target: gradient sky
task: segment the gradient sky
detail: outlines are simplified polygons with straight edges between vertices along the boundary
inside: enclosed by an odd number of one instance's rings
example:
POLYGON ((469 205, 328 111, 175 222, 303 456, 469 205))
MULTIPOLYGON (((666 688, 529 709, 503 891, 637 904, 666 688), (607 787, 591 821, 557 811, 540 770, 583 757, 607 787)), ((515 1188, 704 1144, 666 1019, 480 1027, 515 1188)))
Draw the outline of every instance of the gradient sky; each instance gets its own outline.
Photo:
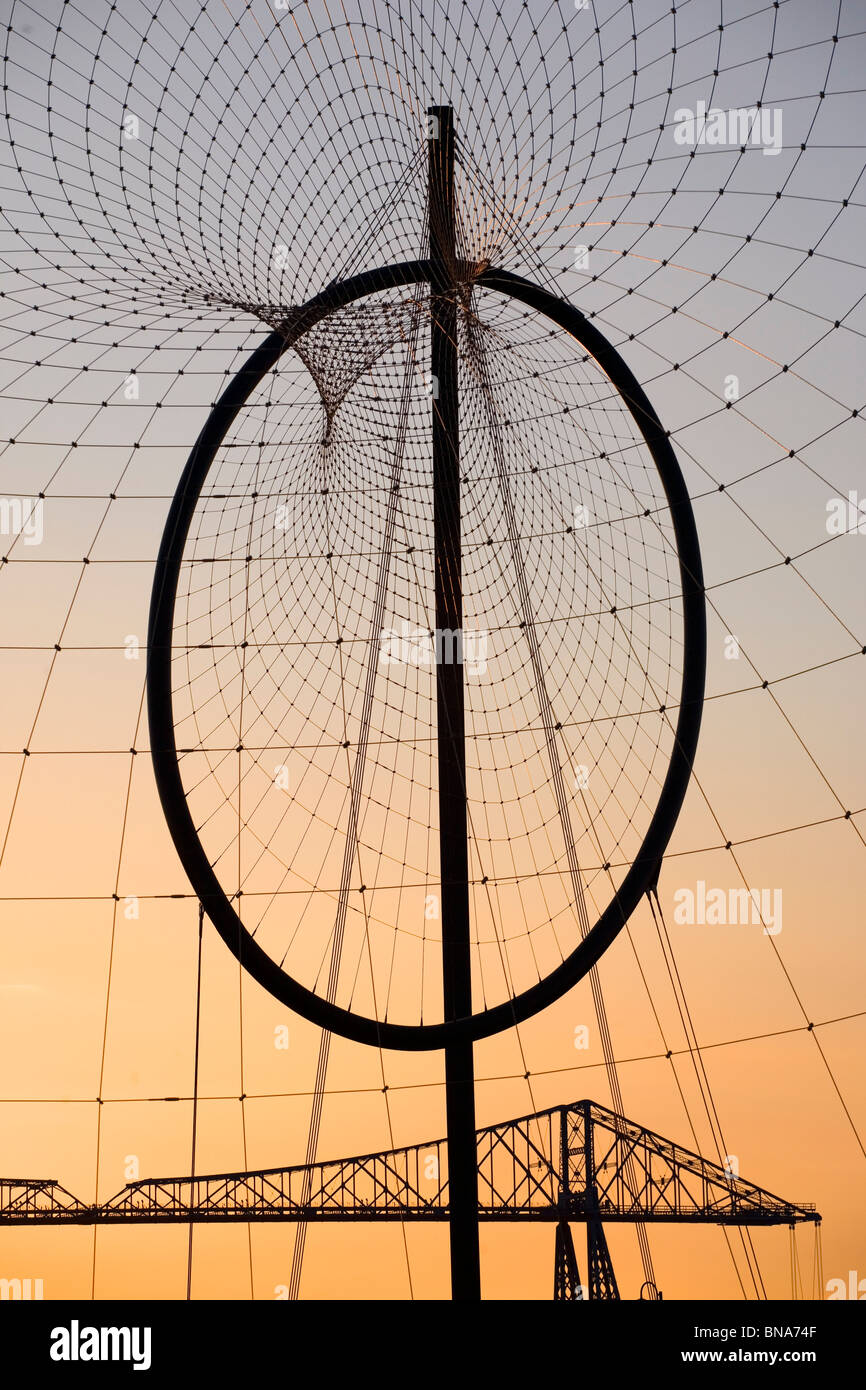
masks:
MULTIPOLYGON (((144 702, 145 651, 128 660, 131 637, 144 644, 154 559, 172 492, 212 399, 264 333, 274 306, 300 302, 338 274, 417 253, 424 108, 452 98, 467 151, 460 200, 474 253, 540 280, 594 315, 642 383, 671 435, 695 504, 709 597, 708 697, 694 777, 658 890, 726 1142, 745 1178, 822 1211, 824 1279, 866 1273, 863 880, 866 821, 864 534, 829 534, 827 503, 866 490, 863 471, 863 41, 858 5, 724 3, 590 3, 523 7, 363 4, 329 21, 322 5, 163 5, 151 31, 146 4, 125 5, 90 72, 103 9, 5 0, 8 144, 2 156, 3 384, 0 497, 43 500, 41 544, 6 536, 0 588, 3 701, 0 767, 0 1173, 56 1178, 83 1200, 106 1199, 124 1185, 133 1157, 143 1178, 189 1171, 198 910, 161 815, 148 753, 144 702), (700 100, 724 109, 763 102, 783 112, 782 152, 678 145, 673 113, 700 100), (675 894, 698 885, 782 890, 783 927, 675 923, 675 894), (128 111, 141 119, 134 150, 119 135, 128 111), (577 243, 591 247, 588 269, 572 268, 577 243), (270 250, 283 237, 290 250, 279 273, 270 250), (246 66, 251 90, 228 102, 246 66), (138 400, 123 396, 130 372, 139 378, 138 400)), ((208 925, 204 940, 197 1171, 302 1162, 320 1035, 249 980, 208 925), (273 1046, 277 1026, 289 1027, 288 1051, 273 1046)), ((704 1155, 715 1156, 653 918, 643 903, 600 965, 627 1116, 692 1148, 684 1096, 704 1155)), ((584 1097, 611 1103, 588 981, 584 981, 540 1017, 476 1047, 478 1125, 584 1097), (589 1026, 589 1050, 573 1046, 578 1025, 589 1026)), ((46 1298, 90 1296, 106 1298, 185 1297, 186 1229, 2 1230, 0 1276, 44 1278, 46 1298)), ((381 1053, 333 1038, 318 1153, 322 1159, 416 1142, 445 1133, 441 1055, 381 1053)), ((302 1297, 443 1297, 447 1291, 447 1230, 352 1225, 309 1232, 302 1297)), ((193 1297, 269 1299, 290 1279, 292 1226, 196 1228, 193 1297)), ((666 1298, 742 1296, 721 1230, 660 1227, 649 1231, 658 1283, 666 1298)), ((482 1282, 486 1297, 549 1298, 553 1263, 552 1229, 482 1228, 482 1282)), ((787 1231, 752 1233, 769 1295, 790 1293, 787 1231)), ((642 1275, 633 1231, 608 1231, 623 1297, 636 1298, 642 1275)), ((801 1227, 797 1239, 806 1295, 812 1295, 813 1230, 801 1227)), ((285 399, 309 403, 293 357, 285 399)), ((375 372, 354 393, 360 413, 375 372)))

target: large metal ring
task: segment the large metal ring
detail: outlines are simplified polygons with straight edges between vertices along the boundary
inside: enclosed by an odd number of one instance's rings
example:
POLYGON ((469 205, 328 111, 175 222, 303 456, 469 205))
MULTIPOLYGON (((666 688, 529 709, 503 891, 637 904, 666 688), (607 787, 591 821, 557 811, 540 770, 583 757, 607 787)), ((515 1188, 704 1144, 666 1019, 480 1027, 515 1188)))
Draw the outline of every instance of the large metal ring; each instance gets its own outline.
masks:
POLYGON ((469 1016, 434 1024, 397 1024, 355 1014, 325 1000, 287 974, 253 939, 222 889, 197 834, 184 793, 175 738, 171 681, 172 642, 176 589, 191 521, 206 477, 231 424, 263 377, 305 332, 332 312, 373 293, 430 281, 430 262, 421 260, 379 269, 337 282, 296 311, 256 349, 215 404, 193 448, 172 501, 157 560, 149 614, 147 696, 152 760, 163 811, 178 854, 201 904, 227 946, 253 978, 282 1003, 319 1026, 361 1043, 409 1051, 440 1049, 455 1042, 482 1039, 521 1022, 554 1002, 586 975, 621 930, 645 892, 654 887, 689 782, 700 729, 706 669, 706 609, 699 543, 691 502, 674 450, 647 396, 617 351, 574 305, 509 272, 486 268, 473 276, 475 284, 524 303, 572 336, 590 354, 620 395, 641 432, 658 471, 670 511, 677 548, 682 597, 684 663, 674 747, 657 804, 639 852, 617 892, 586 936, 556 969, 514 998, 469 1016))

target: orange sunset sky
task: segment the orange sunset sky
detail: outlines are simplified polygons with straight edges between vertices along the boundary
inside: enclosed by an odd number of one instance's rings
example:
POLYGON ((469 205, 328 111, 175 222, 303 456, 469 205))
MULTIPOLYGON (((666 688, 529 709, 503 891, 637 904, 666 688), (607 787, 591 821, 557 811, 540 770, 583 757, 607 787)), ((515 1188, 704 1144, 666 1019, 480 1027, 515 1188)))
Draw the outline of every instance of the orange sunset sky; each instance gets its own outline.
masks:
MULTIPOLYGON (((693 778, 662 869, 658 896, 725 1141, 743 1178, 821 1212, 822 1278, 812 1226, 797 1227, 798 1294, 824 1298, 828 1279, 866 1278, 863 878, 866 855, 864 418, 863 47, 858 6, 724 4, 663 4, 538 5, 301 3, 284 12, 260 0, 108 7, 4 0, 5 122, 1 201, 0 648, 0 1176, 56 1179, 84 1202, 105 1201, 131 1180, 190 1171, 199 907, 163 819, 150 757, 145 693, 148 613, 157 549, 183 465, 218 393, 284 313, 347 274, 418 256, 425 242, 426 107, 453 102, 460 141, 456 192, 463 254, 532 278, 579 307, 618 348, 669 431, 693 504, 708 591, 707 697, 693 778), (676 111, 701 101, 728 110, 761 101, 783 112, 781 149, 686 146, 675 138, 676 111), (765 890, 781 910, 774 925, 677 921, 677 903, 700 886, 765 890), (15 502, 38 510, 38 534, 23 527, 15 502)), ((285 356, 252 396, 218 456, 196 513, 179 592, 173 677, 188 799, 226 893, 246 885, 243 919, 320 994, 348 818, 346 741, 356 743, 392 465, 405 425, 405 487, 382 626, 427 625, 432 591, 428 311, 414 287, 377 298, 285 356)), ((540 630, 591 921, 635 855, 663 778, 684 653, 670 515, 648 452, 595 360, 532 313, 476 287, 461 334, 466 622, 489 633, 487 669, 467 673, 475 1003, 505 997, 499 941, 522 988, 579 941, 494 464, 496 428, 484 417, 483 339, 540 630), (580 504, 591 511, 585 540, 570 525, 580 504), (502 896, 481 893, 483 865, 502 896), (590 764, 587 796, 571 776, 590 764)), ((397 664, 378 671, 358 865, 352 868, 340 999, 371 1013, 385 986, 392 1018, 441 1017, 438 924, 423 915, 438 874, 433 675, 397 664)), ((196 1173, 303 1163, 321 1033, 252 980, 206 921, 203 936, 196 1173)), ((598 965, 626 1116, 673 1141, 718 1160, 658 930, 645 898, 598 965)), ((185 1299, 188 1227, 0 1227, 0 1278, 42 1278, 45 1298, 185 1299)), ((475 1046, 478 1127, 586 1097, 612 1106, 592 992, 587 978, 539 1015, 475 1046)), ((323 1160, 438 1139, 446 1132, 443 1054, 370 1048, 333 1036, 316 1154, 323 1160)), ((302 1299, 447 1298, 447 1226, 333 1223, 307 1231, 302 1299)), ((192 1298, 273 1300, 290 1282, 295 1226, 277 1223, 194 1228, 192 1298)), ((666 1299, 752 1297, 740 1241, 714 1226, 649 1226, 656 1281, 666 1299)), ((484 1298, 551 1298, 554 1226, 486 1224, 480 1230, 484 1298)), ((767 1296, 791 1296, 790 1233, 783 1227, 751 1231, 767 1296)), ((606 1228, 622 1297, 636 1299, 644 1276, 633 1227, 606 1228)))

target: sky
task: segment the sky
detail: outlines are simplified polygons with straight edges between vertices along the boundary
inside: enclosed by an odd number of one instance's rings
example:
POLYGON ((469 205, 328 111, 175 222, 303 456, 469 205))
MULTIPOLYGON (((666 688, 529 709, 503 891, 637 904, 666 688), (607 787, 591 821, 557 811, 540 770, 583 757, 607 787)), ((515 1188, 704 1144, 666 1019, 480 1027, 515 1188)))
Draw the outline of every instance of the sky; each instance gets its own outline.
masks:
MULTIPOLYGON (((423 247, 427 106, 453 102, 458 134, 457 200, 464 257, 515 271, 574 303, 620 351, 665 424, 693 502, 708 593, 707 692, 697 762, 657 888, 671 954, 644 899, 598 966, 626 1116, 717 1161, 669 963, 675 960, 725 1142, 743 1177, 822 1212, 823 1281, 865 1269, 863 1040, 864 694, 863 510, 863 45, 857 4, 573 4, 271 5, 59 5, 5 2, 1 252, 3 270, 0 626, 4 679, 0 773, 0 1173, 56 1178, 83 1200, 106 1200, 131 1179, 190 1171, 199 911, 160 809, 149 752, 145 697, 147 619, 157 548, 183 465, 217 395, 274 323, 336 278, 418 256, 423 247), (775 143, 697 140, 683 113, 758 109, 775 143), (773 921, 689 921, 688 903, 744 886, 762 891, 773 921)), ((376 663, 380 630, 427 627, 432 585, 427 302, 410 286, 335 317, 259 386, 218 455, 196 510, 179 587, 173 687, 187 798, 226 893, 246 889, 243 919, 302 982, 324 993, 343 861, 352 764, 370 661, 376 668, 359 851, 350 859, 340 1001, 410 1023, 441 1016, 438 921, 424 914, 438 874, 432 673, 425 665, 376 663), (395 459, 402 470, 385 605, 374 609, 395 459)), ((466 670, 475 998, 495 1002, 553 966, 580 938, 573 882, 527 646, 505 494, 510 489, 565 779, 589 919, 609 902, 651 819, 669 751, 685 652, 670 512, 647 449, 597 363, 539 317, 476 287, 460 335, 467 621, 487 634, 484 669, 466 670)), ((307 1149, 320 1031, 259 988, 206 922, 202 953, 197 1172, 301 1163, 307 1149)), ((611 1104, 595 1003, 586 978, 540 1015, 475 1047, 479 1126, 584 1097, 611 1104)), ((444 1134, 443 1055, 365 1047, 332 1038, 316 1153, 323 1159, 414 1143, 444 1134)), ((3 1229, 0 1277, 42 1277, 47 1297, 185 1298, 187 1229, 3 1229)), ((446 1228, 344 1225, 309 1232, 300 1291, 303 1298, 447 1297, 446 1228)), ((291 1281, 293 1226, 196 1228, 192 1297, 269 1299, 291 1281)), ((656 1279, 666 1298, 741 1298, 747 1264, 717 1228, 652 1227, 656 1279)), ((490 1224, 481 1229, 483 1295, 543 1300, 552 1288, 553 1231, 490 1224)), ((766 1290, 779 1298, 792 1288, 787 1231, 752 1233, 766 1290)), ((637 1297, 643 1274, 633 1230, 608 1231, 623 1297, 637 1297)), ((796 1234, 805 1296, 821 1296, 811 1226, 796 1234)))

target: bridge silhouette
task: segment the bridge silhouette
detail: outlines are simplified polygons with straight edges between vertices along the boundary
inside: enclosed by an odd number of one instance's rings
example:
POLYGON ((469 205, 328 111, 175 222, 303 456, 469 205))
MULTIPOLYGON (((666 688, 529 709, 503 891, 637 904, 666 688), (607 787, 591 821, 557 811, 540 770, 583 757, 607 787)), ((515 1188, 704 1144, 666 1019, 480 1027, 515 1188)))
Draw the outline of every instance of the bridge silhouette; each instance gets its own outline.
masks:
MULTIPOLYGON (((479 1220, 555 1223, 554 1300, 620 1299, 604 1228, 605 1222, 712 1224, 724 1226, 789 1226, 822 1220, 812 1203, 787 1201, 606 1108, 586 1099, 480 1129, 476 1135, 479 1220), (586 1225, 588 1284, 581 1283, 571 1223, 586 1225)), ((227 1223, 231 1222, 450 1221, 446 1138, 410 1146, 311 1164, 203 1175, 143 1179, 129 1184, 103 1204, 85 1204, 54 1180, 0 1178, 0 1226, 227 1223)))

